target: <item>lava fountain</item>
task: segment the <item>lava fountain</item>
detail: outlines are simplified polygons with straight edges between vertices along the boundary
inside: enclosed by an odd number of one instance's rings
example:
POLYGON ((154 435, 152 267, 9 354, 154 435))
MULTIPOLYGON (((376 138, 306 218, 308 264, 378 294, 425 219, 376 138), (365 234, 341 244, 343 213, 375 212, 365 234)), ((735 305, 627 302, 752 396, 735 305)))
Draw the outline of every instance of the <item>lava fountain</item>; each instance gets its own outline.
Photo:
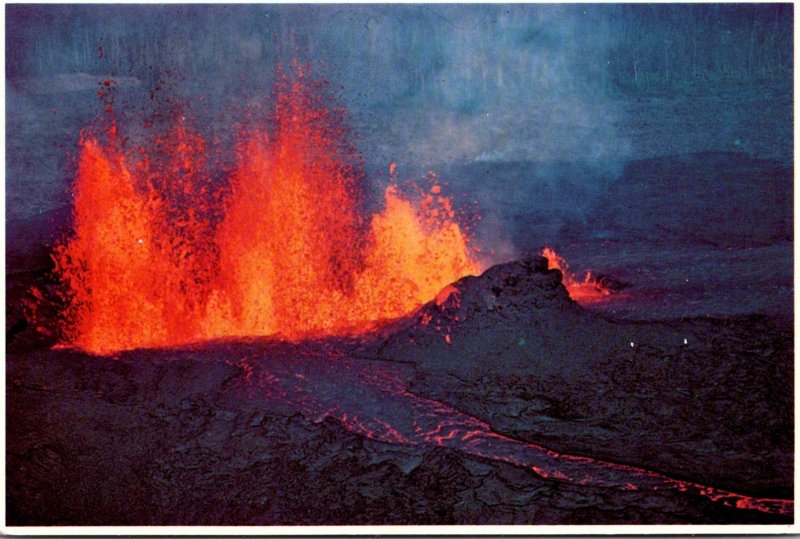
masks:
POLYGON ((385 190, 383 211, 369 215, 365 209, 360 157, 350 143, 342 109, 333 106, 325 85, 299 70, 295 76, 280 75, 273 109, 267 122, 251 122, 237 130, 236 164, 223 182, 214 182, 205 142, 181 112, 162 132, 150 135, 134 149, 112 118, 101 128, 85 129, 81 137, 74 191, 74 229, 71 237, 56 247, 53 257, 66 305, 62 325, 63 343, 100 355, 140 347, 168 346, 229 336, 280 335, 288 339, 369 331, 382 320, 403 316, 431 298, 446 284, 480 270, 448 199, 437 183, 408 195, 392 184, 385 190))

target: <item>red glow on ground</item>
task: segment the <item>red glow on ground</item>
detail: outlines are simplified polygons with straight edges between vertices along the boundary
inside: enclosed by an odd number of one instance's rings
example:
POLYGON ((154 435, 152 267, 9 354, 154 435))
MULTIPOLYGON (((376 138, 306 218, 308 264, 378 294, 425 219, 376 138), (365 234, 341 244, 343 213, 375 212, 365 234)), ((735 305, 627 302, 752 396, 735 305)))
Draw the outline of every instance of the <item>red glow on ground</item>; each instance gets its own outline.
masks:
POLYGON ((258 389, 253 395, 269 402, 288 402, 317 422, 329 416, 338 418, 349 430, 384 443, 449 447, 470 455, 523 467, 548 480, 625 491, 688 492, 729 507, 785 515, 793 514, 794 501, 789 499, 757 498, 674 478, 644 468, 558 452, 536 444, 512 438, 494 431, 490 424, 439 401, 417 395, 409 390, 400 375, 388 372, 385 366, 377 368, 372 360, 356 360, 345 357, 332 361, 321 361, 319 356, 293 353, 282 359, 271 354, 257 355, 247 359, 254 373, 249 381, 258 389), (302 377, 297 376, 298 368, 304 373, 302 377))
POLYGON ((324 82, 309 80, 302 71, 294 77, 281 76, 269 129, 263 126, 241 129, 235 167, 223 189, 210 180, 205 140, 179 115, 161 136, 154 136, 134 151, 123 144, 115 126, 82 134, 74 192, 74 235, 53 254, 67 301, 63 331, 67 343, 99 355, 136 347, 165 346, 227 336, 280 334, 290 339, 340 333, 359 333, 374 328, 376 321, 401 316, 434 297, 446 284, 479 270, 449 200, 435 181, 429 192, 408 197, 394 185, 385 190, 383 211, 369 216, 363 211, 359 158, 348 141, 343 111, 329 105, 324 82))
POLYGON ((548 267, 551 269, 558 269, 563 275, 563 283, 572 299, 582 305, 587 304, 595 303, 604 299, 609 295, 609 291, 599 286, 597 282, 593 279, 591 272, 587 272, 583 279, 578 279, 570 270, 569 266, 564 259, 560 256, 551 248, 545 247, 542 251, 541 255, 548 259, 548 267))

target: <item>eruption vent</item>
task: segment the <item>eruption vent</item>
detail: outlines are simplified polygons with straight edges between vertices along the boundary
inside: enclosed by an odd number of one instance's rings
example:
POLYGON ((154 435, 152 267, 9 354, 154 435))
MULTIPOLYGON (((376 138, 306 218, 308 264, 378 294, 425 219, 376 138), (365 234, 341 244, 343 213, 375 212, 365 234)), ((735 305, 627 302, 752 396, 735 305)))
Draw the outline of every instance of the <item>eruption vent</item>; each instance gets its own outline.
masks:
POLYGON ((571 271, 565 259, 557 254, 552 248, 545 247, 541 253, 548 261, 548 267, 551 269, 557 269, 562 272, 563 277, 562 281, 571 298, 582 305, 599 302, 608 296, 609 290, 604 287, 593 278, 591 272, 587 272, 582 280, 577 278, 571 271))
POLYGON ((446 284, 479 270, 448 200, 437 183, 409 197, 393 184, 384 193, 384 210, 371 216, 365 212, 360 159, 348 140, 343 111, 330 105, 324 82, 310 81, 302 71, 292 79, 282 75, 269 125, 239 129, 236 165, 224 181, 212 181, 205 140, 189 126, 182 113, 160 135, 153 135, 133 151, 114 123, 82 133, 74 191, 74 234, 56 249, 54 257, 67 304, 62 331, 66 343, 99 354, 138 347, 165 346, 227 336, 280 334, 290 339, 342 333, 361 333, 374 327, 377 321, 404 315, 431 298, 446 284))

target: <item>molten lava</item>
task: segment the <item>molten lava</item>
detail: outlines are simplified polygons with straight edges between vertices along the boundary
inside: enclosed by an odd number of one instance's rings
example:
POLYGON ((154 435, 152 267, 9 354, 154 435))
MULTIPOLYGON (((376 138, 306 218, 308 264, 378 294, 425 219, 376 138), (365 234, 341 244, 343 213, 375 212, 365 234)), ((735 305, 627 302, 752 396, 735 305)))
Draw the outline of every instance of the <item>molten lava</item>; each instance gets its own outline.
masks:
POLYGON ((587 272, 583 280, 576 279, 575 275, 571 272, 566 261, 551 248, 545 247, 542 251, 541 255, 548 259, 548 265, 550 269, 558 269, 563 275, 563 283, 572 299, 581 304, 590 304, 603 300, 609 293, 610 291, 599 285, 592 276, 591 272, 587 272))
POLYGON ((288 338, 368 331, 378 321, 406 314, 433 297, 446 284, 479 270, 447 197, 436 182, 426 193, 405 197, 394 184, 386 190, 383 212, 366 216, 359 157, 348 141, 343 111, 329 105, 324 83, 309 81, 302 71, 293 80, 281 76, 269 130, 262 125, 240 129, 236 165, 224 182, 212 182, 205 142, 180 115, 164 133, 152 136, 134 151, 118 136, 115 124, 94 134, 86 130, 81 138, 74 192, 74 234, 56 249, 54 257, 67 304, 62 331, 67 343, 98 354, 139 347, 164 346, 227 336, 279 334, 288 338))

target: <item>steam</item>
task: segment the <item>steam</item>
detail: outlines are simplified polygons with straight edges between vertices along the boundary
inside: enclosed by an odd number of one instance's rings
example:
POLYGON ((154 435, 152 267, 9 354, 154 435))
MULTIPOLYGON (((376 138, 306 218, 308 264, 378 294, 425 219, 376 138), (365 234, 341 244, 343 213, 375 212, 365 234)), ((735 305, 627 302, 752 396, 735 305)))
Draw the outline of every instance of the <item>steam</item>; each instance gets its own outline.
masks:
POLYGON ((620 111, 608 96, 610 56, 618 35, 607 17, 598 17, 596 6, 544 6, 505 5, 459 6, 413 6, 375 7, 346 10, 320 6, 314 14, 334 20, 334 24, 310 25, 306 13, 281 12, 281 19, 287 35, 306 38, 309 60, 320 60, 328 67, 331 77, 342 84, 344 100, 350 105, 361 131, 370 132, 368 157, 382 162, 401 156, 425 168, 444 162, 467 162, 477 160, 586 161, 596 163, 626 156, 631 144, 615 131, 620 111), (391 148, 393 155, 381 155, 381 148, 391 148))
MULTIPOLYGON (((309 63, 332 84, 350 115, 349 122, 360 136, 356 142, 378 199, 383 191, 387 163, 396 162, 411 176, 455 164, 521 161, 544 164, 556 162, 586 163, 608 177, 610 161, 618 162, 630 154, 630 143, 616 131, 622 113, 610 96, 609 61, 619 33, 601 6, 565 5, 207 5, 203 6, 157 5, 9 6, 8 77, 24 90, 27 81, 62 81, 84 73, 142 82, 120 90, 118 110, 141 108, 156 87, 171 100, 188 104, 190 114, 207 127, 206 137, 217 138, 219 125, 230 123, 231 108, 266 101, 278 64, 309 63)), ((477 200, 487 218, 476 233, 502 250, 505 258, 512 255, 508 237, 519 232, 501 216, 534 206, 531 198, 543 176, 534 172, 513 179, 523 183, 511 209, 492 206, 494 196, 481 189, 482 178, 441 174, 442 179, 466 199, 477 200)), ((90 120, 88 116, 75 119, 74 133, 90 120)), ((93 92, 84 89, 82 100, 97 102, 93 92)), ((37 176, 53 176, 51 170, 37 176)))
POLYGON ((231 95, 257 97, 269 89, 276 65, 296 59, 320 66, 338 88, 372 151, 365 154, 382 167, 398 155, 425 167, 447 160, 468 161, 479 159, 600 160, 626 153, 627 143, 613 129, 617 111, 608 99, 610 52, 619 35, 599 6, 561 5, 399 5, 209 6, 128 6, 20 6, 8 12, 15 24, 9 27, 9 74, 12 79, 41 77, 61 73, 108 73, 120 77, 136 77, 147 92, 155 78, 173 73, 172 90, 186 98, 204 97, 206 106, 225 106, 231 95))

